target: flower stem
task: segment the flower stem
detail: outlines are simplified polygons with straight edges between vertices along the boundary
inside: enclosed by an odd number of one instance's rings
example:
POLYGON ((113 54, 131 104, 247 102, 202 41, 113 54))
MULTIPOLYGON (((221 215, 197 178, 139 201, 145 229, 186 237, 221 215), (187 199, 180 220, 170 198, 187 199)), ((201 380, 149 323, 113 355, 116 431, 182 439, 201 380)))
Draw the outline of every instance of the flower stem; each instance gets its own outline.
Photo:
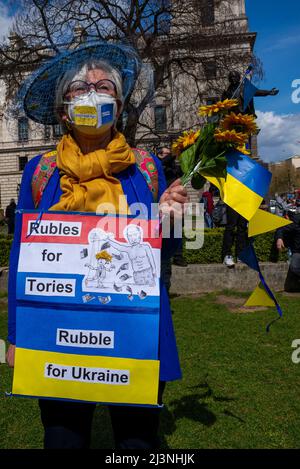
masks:
POLYGON ((197 173, 201 165, 202 160, 200 160, 195 167, 191 172, 185 175, 181 178, 182 184, 185 187, 191 180, 194 175, 195 174, 197 173))

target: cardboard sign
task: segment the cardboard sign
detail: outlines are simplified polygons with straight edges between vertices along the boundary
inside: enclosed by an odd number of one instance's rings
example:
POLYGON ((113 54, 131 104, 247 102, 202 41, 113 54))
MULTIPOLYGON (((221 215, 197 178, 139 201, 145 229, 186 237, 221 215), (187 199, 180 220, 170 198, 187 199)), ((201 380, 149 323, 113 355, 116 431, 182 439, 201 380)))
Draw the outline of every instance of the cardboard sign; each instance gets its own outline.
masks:
POLYGON ((38 213, 25 211, 22 215, 22 230, 17 279, 17 321, 16 354, 13 388, 13 394, 18 395, 98 402, 144 405, 157 405, 159 374, 158 345, 159 341, 160 282, 160 260, 161 240, 158 221, 105 215, 47 212, 37 221, 38 213))

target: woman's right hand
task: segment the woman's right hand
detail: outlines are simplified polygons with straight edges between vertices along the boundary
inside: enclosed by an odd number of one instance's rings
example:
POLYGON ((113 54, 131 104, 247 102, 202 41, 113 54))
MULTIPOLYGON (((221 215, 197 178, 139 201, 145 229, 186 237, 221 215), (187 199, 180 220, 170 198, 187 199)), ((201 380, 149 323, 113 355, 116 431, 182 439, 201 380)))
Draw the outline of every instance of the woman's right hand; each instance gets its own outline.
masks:
POLYGON ((8 366, 12 368, 14 367, 15 357, 15 350, 16 346, 12 344, 10 344, 6 355, 6 359, 8 366))

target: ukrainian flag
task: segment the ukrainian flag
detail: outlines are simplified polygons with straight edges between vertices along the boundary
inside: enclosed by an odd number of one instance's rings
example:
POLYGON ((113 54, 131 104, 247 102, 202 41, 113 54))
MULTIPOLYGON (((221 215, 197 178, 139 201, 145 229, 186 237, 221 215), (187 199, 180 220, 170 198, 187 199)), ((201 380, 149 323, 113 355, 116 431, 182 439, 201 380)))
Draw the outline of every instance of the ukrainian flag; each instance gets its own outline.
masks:
POLYGON ((272 176, 272 174, 265 168, 247 156, 237 151, 233 150, 226 155, 227 161, 227 178, 219 178, 203 175, 210 182, 220 189, 220 194, 223 201, 241 215, 249 221, 254 216, 262 202, 264 197, 268 191, 272 176))

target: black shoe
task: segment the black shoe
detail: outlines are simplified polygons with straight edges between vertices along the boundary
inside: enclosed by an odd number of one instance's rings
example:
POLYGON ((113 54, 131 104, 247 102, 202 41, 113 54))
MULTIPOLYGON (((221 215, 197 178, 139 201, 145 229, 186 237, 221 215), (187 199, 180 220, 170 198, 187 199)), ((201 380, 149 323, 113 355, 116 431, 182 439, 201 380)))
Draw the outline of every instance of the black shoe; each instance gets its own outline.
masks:
POLYGON ((173 264, 179 266, 184 267, 188 266, 188 265, 187 261, 183 258, 174 258, 173 260, 173 264))

